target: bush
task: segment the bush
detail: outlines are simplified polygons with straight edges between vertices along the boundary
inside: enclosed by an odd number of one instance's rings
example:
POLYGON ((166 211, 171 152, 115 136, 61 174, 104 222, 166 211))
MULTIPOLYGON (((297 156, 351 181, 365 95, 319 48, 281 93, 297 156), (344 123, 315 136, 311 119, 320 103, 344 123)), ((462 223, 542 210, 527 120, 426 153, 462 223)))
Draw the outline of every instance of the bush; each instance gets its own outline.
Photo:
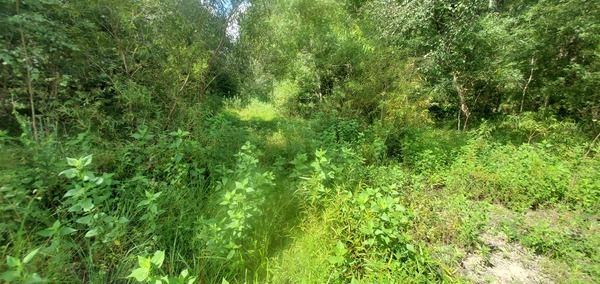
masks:
POLYGON ((488 199, 492 201, 501 203, 511 208, 523 209, 544 206, 550 206, 557 203, 566 203, 574 208, 582 208, 588 210, 597 210, 591 204, 599 201, 600 186, 593 177, 594 173, 600 171, 600 163, 591 159, 582 160, 583 155, 581 147, 572 147, 567 149, 545 142, 534 144, 523 144, 519 146, 491 143, 480 136, 470 141, 451 168, 446 182, 452 189, 460 191, 475 199, 488 199), (558 155, 566 151, 569 155, 558 155))

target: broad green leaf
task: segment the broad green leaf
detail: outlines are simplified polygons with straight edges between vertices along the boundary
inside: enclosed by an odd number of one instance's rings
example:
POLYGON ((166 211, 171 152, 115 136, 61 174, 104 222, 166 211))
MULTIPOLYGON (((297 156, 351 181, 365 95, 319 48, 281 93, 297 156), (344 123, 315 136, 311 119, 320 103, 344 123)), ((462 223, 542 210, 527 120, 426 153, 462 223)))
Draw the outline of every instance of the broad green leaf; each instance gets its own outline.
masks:
POLYGON ((93 214, 89 214, 76 220, 76 223, 84 224, 89 225, 91 222, 93 218, 93 214))
POLYGON ((57 220, 52 224, 52 229, 56 229, 55 230, 59 228, 60 228, 60 222, 61 221, 57 220))
POLYGON ((161 267, 163 263, 165 256, 165 255, 164 251, 156 251, 150 261, 152 263, 158 267, 161 267))
POLYGON ((84 167, 90 164, 91 164, 92 160, 92 155, 89 155, 80 159, 82 164, 81 167, 84 167))
POLYGON ((56 230, 52 228, 48 228, 41 231, 37 232, 37 236, 38 235, 45 237, 48 237, 53 235, 56 231, 56 230))
POLYGON ((82 210, 82 208, 81 204, 76 204, 72 206, 67 210, 70 212, 78 212, 82 210))
POLYGON ((84 192, 84 190, 80 188, 75 188, 77 189, 72 189, 67 192, 64 196, 64 197, 68 197, 75 196, 79 195, 84 192))
POLYGON ((36 249, 32 251, 24 257, 22 262, 25 264, 29 263, 38 252, 41 249, 39 248, 36 249))
POLYGON ((60 220, 59 222, 58 220, 53 223, 52 227, 45 229, 37 233, 39 235, 46 237, 53 235, 60 227, 60 220))
POLYGON ((229 283, 224 277, 222 280, 222 284, 229 284, 229 283))
POLYGON ((96 227, 92 229, 87 232, 84 237, 88 238, 91 237, 97 236, 99 233, 99 229, 96 227))
POLYGON ((96 180, 96 177, 94 173, 90 171, 86 171, 84 174, 84 181, 92 181, 92 182, 96 180))
POLYGON ((72 233, 78 231, 74 229, 69 227, 65 227, 61 228, 58 232, 58 236, 59 234, 60 236, 72 234, 72 233))
POLYGON ((151 263, 150 259, 144 257, 138 256, 138 265, 141 267, 150 268, 151 264, 151 263))
POLYGON ((32 275, 28 277, 25 281, 25 284, 34 283, 46 283, 47 281, 41 277, 38 273, 33 273, 32 275))
POLYGON ((10 267, 17 267, 21 265, 21 264, 20 260, 16 258, 11 256, 7 256, 7 265, 10 267))
POLYGON ((334 250, 335 254, 338 255, 345 255, 348 251, 344 244, 340 241, 338 241, 334 250))
POLYGON ((188 276, 189 274, 188 270, 187 269, 183 269, 185 270, 181 271, 180 276, 184 278, 188 276))
POLYGON ((63 171, 60 174, 59 172, 59 176, 64 174, 68 179, 70 179, 74 178, 77 174, 78 173, 77 169, 70 169, 63 171))
POLYGON ((80 204, 83 210, 87 212, 88 211, 90 211, 94 206, 91 198, 86 198, 88 199, 83 200, 80 204))
POLYGON ((0 275, 0 279, 4 280, 10 283, 20 278, 21 273, 19 272, 21 271, 6 271, 0 275))
POLYGON ((235 254, 235 250, 232 250, 228 253, 227 258, 228 260, 232 259, 235 254))
MULTIPOLYGON (((112 216, 104 216, 102 219, 103 222, 108 223, 112 223, 116 222, 116 218, 112 216)), ((101 215, 104 214, 103 212, 101 215)))
POLYGON ((129 278, 135 278, 138 282, 142 282, 148 278, 149 272, 149 267, 139 267, 141 268, 134 269, 131 274, 126 277, 129 278))
POLYGON ((73 166, 76 167, 78 163, 78 160, 73 158, 68 158, 67 156, 67 162, 69 166, 73 166))
POLYGON ((332 264, 342 264, 344 262, 344 258, 341 256, 329 256, 328 259, 329 263, 332 264))

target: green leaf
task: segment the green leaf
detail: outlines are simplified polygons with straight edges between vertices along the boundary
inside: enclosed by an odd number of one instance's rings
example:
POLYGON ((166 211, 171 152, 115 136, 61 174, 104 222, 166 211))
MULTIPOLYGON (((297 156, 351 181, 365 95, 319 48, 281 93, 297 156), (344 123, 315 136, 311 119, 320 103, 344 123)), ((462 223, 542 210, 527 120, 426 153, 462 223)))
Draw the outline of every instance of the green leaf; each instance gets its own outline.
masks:
POLYGON ((181 271, 180 275, 182 278, 186 278, 189 274, 188 270, 187 269, 183 269, 185 270, 181 271))
POLYGON ((78 195, 82 193, 83 193, 83 189, 79 188, 75 188, 77 189, 72 189, 67 192, 64 196, 65 197, 77 196, 78 195))
POLYGON ((21 265, 21 264, 20 260, 16 258, 11 256, 7 256, 7 265, 10 267, 17 267, 21 265))
POLYGON ((45 229, 37 233, 39 235, 46 237, 53 235, 57 231, 60 226, 60 220, 59 222, 58 220, 54 222, 52 227, 45 229))
POLYGON ((77 175, 78 171, 77 169, 70 169, 63 171, 60 174, 59 172, 59 176, 64 174, 68 179, 72 179, 73 178, 77 175))
POLYGON ((0 279, 10 282, 14 281, 20 278, 20 271, 7 271, 0 275, 0 279))
POLYGON ((99 233, 98 227, 96 227, 92 229, 87 232, 84 237, 88 238, 91 237, 97 236, 99 233))
POLYGON ((82 210, 82 208, 81 204, 76 204, 72 206, 67 210, 70 212, 78 212, 82 210))
POLYGON ((41 249, 39 248, 36 249, 32 251, 24 257, 22 262, 25 264, 29 263, 38 252, 41 249))
POLYGON ((332 264, 342 264, 344 261, 344 257, 340 256, 329 256, 328 259, 329 263, 332 264))
POLYGON ((152 263, 158 267, 160 268, 162 266, 165 256, 165 255, 164 251, 156 251, 150 261, 152 263))
POLYGON ((62 228, 58 231, 58 235, 62 236, 72 234, 72 233, 78 231, 74 229, 69 227, 64 227, 62 228))
POLYGON ((44 237, 48 237, 53 235, 56 232, 55 229, 51 228, 46 228, 48 229, 45 229, 36 233, 36 234, 44 237))
POLYGON ((86 198, 88 199, 83 200, 80 204, 83 210, 87 212, 88 211, 90 211, 94 206, 91 198, 86 198))
POLYGON ((78 160, 73 158, 68 158, 67 156, 67 162, 69 166, 74 166, 75 168, 78 162, 78 160))
POLYGON ((118 219, 118 223, 121 224, 123 224, 129 222, 129 219, 125 217, 121 217, 118 219))
POLYGON ((232 250, 228 253, 227 258, 228 260, 232 259, 235 254, 235 250, 232 250))
POLYGON ((82 164, 81 167, 84 167, 90 164, 91 164, 92 160, 92 155, 89 155, 80 159, 82 164))
POLYGON ((149 269, 151 265, 151 263, 150 259, 144 257, 138 256, 138 263, 140 267, 144 267, 149 269))
POLYGON ((235 189, 241 189, 245 186, 240 182, 236 181, 235 184, 235 189))
POLYGON ((338 241, 334 250, 335 254, 337 255, 341 255, 341 256, 345 255, 348 251, 344 244, 340 241, 338 241))
POLYGON ((229 284, 229 283, 224 277, 222 280, 222 284, 229 284))
POLYGON ((28 277, 25 281, 25 284, 34 283, 46 283, 47 281, 41 277, 38 273, 33 273, 32 275, 28 277))
POLYGON ((406 246, 407 250, 413 253, 416 253, 414 246, 411 244, 406 244, 406 246))
POLYGON ((76 223, 88 225, 90 224, 92 219, 93 219, 93 214, 89 214, 85 216, 76 220, 76 223))
POLYGON ((96 179, 96 177, 94 173, 90 171, 86 171, 84 174, 84 181, 90 181, 94 182, 96 179))
POLYGON ((134 269, 131 274, 126 277, 129 278, 135 278, 138 282, 142 282, 148 278, 149 272, 149 267, 139 267, 141 268, 134 269))

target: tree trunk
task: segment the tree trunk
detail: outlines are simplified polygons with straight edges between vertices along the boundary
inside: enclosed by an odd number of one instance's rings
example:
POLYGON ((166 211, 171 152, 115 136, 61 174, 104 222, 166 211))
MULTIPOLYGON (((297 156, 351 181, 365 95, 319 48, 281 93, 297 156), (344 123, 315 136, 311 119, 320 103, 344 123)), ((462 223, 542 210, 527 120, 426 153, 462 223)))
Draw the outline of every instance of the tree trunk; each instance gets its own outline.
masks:
POLYGON ((210 81, 206 82, 206 77, 209 73, 215 60, 220 52, 220 51, 225 40, 227 27, 226 26, 222 34, 218 45, 214 51, 211 57, 207 63, 206 69, 201 72, 200 76, 201 76, 200 80, 199 91, 199 102, 202 103, 204 99, 205 93, 208 87, 215 79, 218 75, 212 78, 210 81))
MULTIPOLYGON (((37 144, 39 142, 38 137, 35 109, 34 98, 34 92, 33 87, 32 76, 31 72, 33 67, 30 59, 28 55, 27 46, 25 38, 22 27, 20 25, 20 36, 22 48, 24 53, 24 57, 26 66, 26 85, 28 97, 30 105, 31 115, 31 121, 34 139, 37 144)), ((16 13, 18 16, 20 12, 19 9, 19 1, 16 1, 16 13)))
POLYGON ((535 65, 536 63, 535 55, 533 55, 531 61, 531 68, 530 75, 523 89, 520 107, 519 114, 523 112, 524 105, 524 101, 530 84, 533 78, 533 74, 535 65))
MULTIPOLYGON (((462 87, 458 81, 459 80, 458 76, 458 72, 455 71, 453 74, 453 81, 459 97, 460 103, 460 109, 464 115, 465 119, 463 125, 463 130, 467 130, 467 124, 471 114, 468 106, 466 102, 465 92, 463 87, 462 87)), ((459 116, 459 131, 460 129, 460 114, 459 116)))

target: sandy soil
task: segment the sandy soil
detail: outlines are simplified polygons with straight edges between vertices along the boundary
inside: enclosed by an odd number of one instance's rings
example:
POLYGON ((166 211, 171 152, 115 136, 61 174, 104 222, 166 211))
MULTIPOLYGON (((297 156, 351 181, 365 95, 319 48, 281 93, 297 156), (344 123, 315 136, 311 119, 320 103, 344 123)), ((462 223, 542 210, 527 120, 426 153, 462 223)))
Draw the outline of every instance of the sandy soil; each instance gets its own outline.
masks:
POLYGON ((499 233, 498 235, 494 236, 487 234, 482 235, 481 239, 488 250, 487 256, 479 254, 469 254, 463 259, 461 273, 468 279, 476 283, 554 283, 554 281, 547 276, 543 274, 541 269, 542 257, 535 255, 527 249, 522 247, 517 243, 511 243, 503 233, 499 233))

